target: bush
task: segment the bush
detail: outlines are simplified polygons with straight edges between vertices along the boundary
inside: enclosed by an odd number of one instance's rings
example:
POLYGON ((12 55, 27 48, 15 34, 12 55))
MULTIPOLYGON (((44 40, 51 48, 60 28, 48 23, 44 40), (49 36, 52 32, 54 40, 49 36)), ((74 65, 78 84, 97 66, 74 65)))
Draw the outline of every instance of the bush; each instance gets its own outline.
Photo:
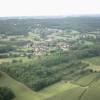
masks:
POLYGON ((11 46, 7 45, 8 46, 0 46, 0 53, 9 53, 7 52, 11 51, 15 50, 15 48, 11 46))
POLYGON ((5 87, 0 87, 0 100, 11 100, 16 96, 14 94, 9 88, 5 87))

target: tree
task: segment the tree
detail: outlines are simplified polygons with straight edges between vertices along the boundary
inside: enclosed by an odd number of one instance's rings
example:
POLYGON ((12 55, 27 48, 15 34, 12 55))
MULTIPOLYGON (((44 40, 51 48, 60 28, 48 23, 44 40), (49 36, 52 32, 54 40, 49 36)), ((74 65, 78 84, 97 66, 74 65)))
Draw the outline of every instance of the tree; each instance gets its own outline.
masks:
POLYGON ((14 94, 9 88, 5 87, 0 87, 0 100, 11 100, 16 96, 14 94))

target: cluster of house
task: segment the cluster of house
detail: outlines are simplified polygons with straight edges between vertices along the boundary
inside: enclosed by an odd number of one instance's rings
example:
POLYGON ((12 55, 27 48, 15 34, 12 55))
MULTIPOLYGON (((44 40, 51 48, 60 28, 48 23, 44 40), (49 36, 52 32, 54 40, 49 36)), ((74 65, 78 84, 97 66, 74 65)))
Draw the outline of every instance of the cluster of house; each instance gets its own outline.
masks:
MULTIPOLYGON (((59 50, 67 51, 71 48, 69 47, 72 47, 71 43, 67 42, 70 40, 71 41, 83 38, 88 38, 86 37, 91 38, 97 39, 96 38, 97 36, 96 35, 91 33, 85 34, 81 33, 83 34, 79 34, 69 35, 65 38, 68 38, 66 40, 68 41, 58 41, 54 38, 52 37, 48 37, 46 40, 40 41, 37 43, 31 43, 27 44, 27 48, 31 48, 34 55, 41 55, 49 53, 48 54, 51 52, 49 51, 56 50, 54 51, 59 50)), ((56 29, 55 31, 57 31, 56 29)))
POLYGON ((50 54, 50 51, 55 50, 55 51, 59 49, 65 51, 69 50, 70 46, 69 44, 63 42, 59 42, 55 44, 55 43, 52 42, 54 41, 50 42, 51 41, 47 42, 48 41, 41 43, 31 43, 27 44, 27 48, 32 48, 32 51, 34 55, 39 55, 48 54, 46 53, 50 54))

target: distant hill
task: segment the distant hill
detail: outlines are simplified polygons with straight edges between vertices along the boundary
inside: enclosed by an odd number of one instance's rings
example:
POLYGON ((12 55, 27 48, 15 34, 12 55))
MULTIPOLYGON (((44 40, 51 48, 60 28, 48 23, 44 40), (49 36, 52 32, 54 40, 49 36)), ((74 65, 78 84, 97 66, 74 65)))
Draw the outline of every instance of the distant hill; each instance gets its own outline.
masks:
POLYGON ((0 17, 0 20, 13 19, 60 19, 70 17, 74 18, 75 17, 100 17, 100 14, 89 14, 91 15, 87 14, 85 15, 65 15, 61 16, 63 15, 57 16, 12 16, 0 17))

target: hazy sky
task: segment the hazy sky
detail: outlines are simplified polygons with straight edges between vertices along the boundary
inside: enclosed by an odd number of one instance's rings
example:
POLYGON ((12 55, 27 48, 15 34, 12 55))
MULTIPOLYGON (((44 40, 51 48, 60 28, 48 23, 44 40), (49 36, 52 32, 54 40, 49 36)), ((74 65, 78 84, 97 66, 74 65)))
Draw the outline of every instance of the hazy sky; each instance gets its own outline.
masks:
POLYGON ((65 15, 69 15, 86 14, 100 14, 100 0, 0 0, 0 16, 52 16, 65 15))

